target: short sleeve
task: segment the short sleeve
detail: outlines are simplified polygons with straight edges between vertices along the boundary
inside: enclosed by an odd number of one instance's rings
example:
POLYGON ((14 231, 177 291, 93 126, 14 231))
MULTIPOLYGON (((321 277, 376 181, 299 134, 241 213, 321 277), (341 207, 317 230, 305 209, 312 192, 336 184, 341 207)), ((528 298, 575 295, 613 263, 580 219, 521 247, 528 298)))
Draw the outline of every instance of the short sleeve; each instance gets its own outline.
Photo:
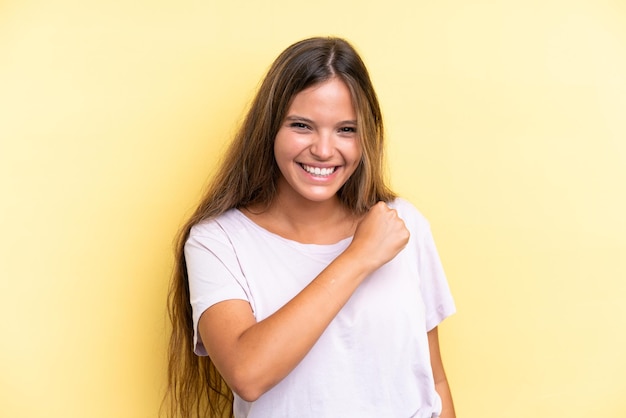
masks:
POLYGON ((431 330, 449 316, 456 312, 456 308, 440 258, 436 247, 428 220, 409 202, 401 198, 397 198, 389 206, 396 209, 405 222, 411 233, 411 242, 407 248, 411 253, 411 257, 417 253, 417 267, 421 297, 425 307, 425 323, 427 331, 431 330))
POLYGON ((193 227, 184 247, 185 259, 187 268, 190 294, 190 302, 192 307, 194 334, 194 352, 198 355, 208 355, 198 333, 198 322, 203 312, 211 306, 221 301, 235 299, 249 300, 243 285, 242 275, 236 254, 226 234, 216 222, 207 224, 200 224, 193 227))
POLYGON ((420 277, 420 284, 422 295, 426 310, 426 326, 428 331, 432 330, 447 317, 455 313, 456 309, 436 246, 431 231, 430 227, 427 222, 425 227, 419 236, 418 261, 418 266, 420 277))

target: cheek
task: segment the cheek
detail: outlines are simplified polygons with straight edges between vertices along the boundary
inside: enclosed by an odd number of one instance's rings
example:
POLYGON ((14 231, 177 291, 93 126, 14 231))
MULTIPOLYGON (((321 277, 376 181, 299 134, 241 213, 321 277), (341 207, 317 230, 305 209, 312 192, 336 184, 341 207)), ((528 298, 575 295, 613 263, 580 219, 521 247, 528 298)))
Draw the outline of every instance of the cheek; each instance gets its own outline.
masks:
POLYGON ((361 162, 363 158, 363 150, 361 145, 358 141, 354 146, 352 155, 355 162, 355 165, 358 166, 361 162))
POLYGON ((287 155, 291 154, 296 146, 294 139, 289 133, 282 132, 281 129, 276 136, 274 142, 274 151, 275 155, 287 155))
POLYGON ((353 162, 352 171, 350 175, 352 176, 363 164, 364 156, 362 148, 360 144, 360 143, 354 148, 353 153, 353 162))
POLYGON ((284 153, 285 146, 284 144, 285 142, 283 137, 279 134, 275 137, 274 144, 274 155, 276 160, 280 160, 279 159, 284 153))
POLYGON ((288 140, 289 138, 279 134, 276 138, 274 142, 274 156, 275 162, 281 172, 288 167, 295 156, 292 142, 288 140))

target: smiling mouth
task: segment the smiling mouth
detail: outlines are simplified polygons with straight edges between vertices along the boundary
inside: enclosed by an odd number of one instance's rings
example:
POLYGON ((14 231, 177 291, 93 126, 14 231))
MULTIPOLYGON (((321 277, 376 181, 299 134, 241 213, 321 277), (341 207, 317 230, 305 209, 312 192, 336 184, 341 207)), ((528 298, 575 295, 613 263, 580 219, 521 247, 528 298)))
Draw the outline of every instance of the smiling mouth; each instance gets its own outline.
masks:
POLYGON ((337 167, 327 167, 323 168, 310 166, 305 164, 300 164, 301 167, 307 172, 312 175, 317 176, 328 176, 332 174, 333 174, 337 167))

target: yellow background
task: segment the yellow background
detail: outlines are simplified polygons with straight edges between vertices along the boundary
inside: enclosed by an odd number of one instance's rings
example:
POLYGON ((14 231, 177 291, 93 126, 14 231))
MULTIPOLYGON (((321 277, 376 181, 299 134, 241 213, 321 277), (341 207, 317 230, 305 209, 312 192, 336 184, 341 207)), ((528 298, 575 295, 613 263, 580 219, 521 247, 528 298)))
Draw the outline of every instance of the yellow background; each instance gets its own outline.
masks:
POLYGON ((0 0, 0 416, 10 418, 155 418, 164 384, 166 332, 165 297, 171 264, 173 236, 198 199, 206 180, 268 65, 289 43, 313 35, 339 34, 354 42, 368 64, 382 103, 388 128, 390 171, 394 187, 430 218, 459 311, 441 326, 443 351, 460 418, 625 417, 626 409, 626 4, 619 0, 477 1, 239 1, 0 0))

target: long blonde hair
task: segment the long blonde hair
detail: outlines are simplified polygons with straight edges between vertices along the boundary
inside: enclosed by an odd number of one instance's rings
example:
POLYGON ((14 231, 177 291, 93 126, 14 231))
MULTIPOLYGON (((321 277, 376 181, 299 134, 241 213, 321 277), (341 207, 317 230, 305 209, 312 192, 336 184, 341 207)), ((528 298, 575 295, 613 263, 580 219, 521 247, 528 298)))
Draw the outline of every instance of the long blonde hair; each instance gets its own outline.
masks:
POLYGON ((362 214, 378 201, 389 201, 396 196, 385 184, 383 150, 384 129, 380 107, 366 67, 354 48, 343 39, 331 37, 316 37, 297 42, 282 52, 272 65, 262 83, 240 128, 223 159, 220 167, 195 212, 180 231, 177 238, 175 266, 168 296, 168 311, 172 326, 168 355, 168 386, 163 406, 169 417, 233 417, 232 405, 233 395, 209 357, 198 357, 193 352, 193 326, 184 247, 192 226, 203 220, 216 217, 230 209, 258 204, 269 205, 276 194, 279 171, 274 158, 274 139, 295 95, 313 85, 338 77, 348 85, 357 115, 357 128, 363 151, 362 159, 356 171, 338 192, 339 200, 355 214, 362 214))

